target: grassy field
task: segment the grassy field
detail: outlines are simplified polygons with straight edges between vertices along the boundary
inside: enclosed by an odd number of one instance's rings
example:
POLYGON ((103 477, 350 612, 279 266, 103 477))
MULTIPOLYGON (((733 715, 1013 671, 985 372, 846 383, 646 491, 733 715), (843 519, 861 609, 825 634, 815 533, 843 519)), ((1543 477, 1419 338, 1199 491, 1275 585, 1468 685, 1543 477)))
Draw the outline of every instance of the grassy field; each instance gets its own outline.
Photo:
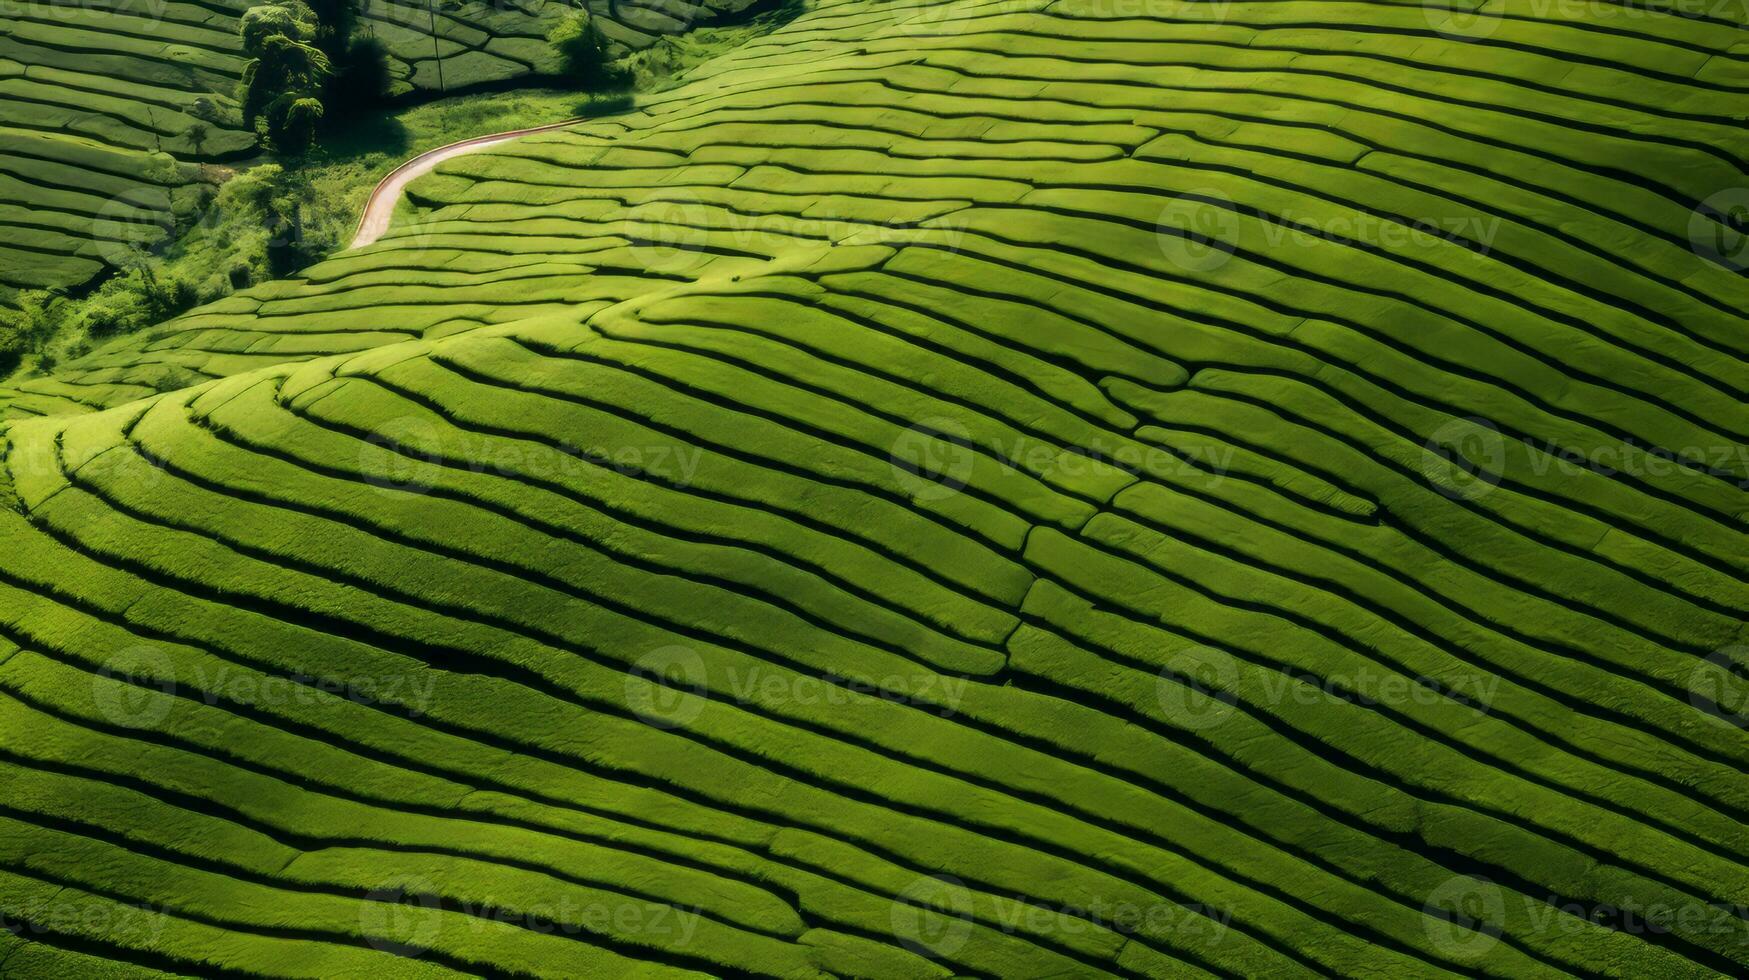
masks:
MULTIPOLYGON (((1749 146, 1749 18, 1740 7, 1488 4, 1483 15, 1417 3, 823 0, 622 110, 447 162, 419 181, 384 239, 215 302, 0 391, 0 897, 0 972, 24 976, 1047 977, 1734 977, 1749 968, 1749 146)), ((336 166, 333 198, 455 124, 413 114, 336 166)))

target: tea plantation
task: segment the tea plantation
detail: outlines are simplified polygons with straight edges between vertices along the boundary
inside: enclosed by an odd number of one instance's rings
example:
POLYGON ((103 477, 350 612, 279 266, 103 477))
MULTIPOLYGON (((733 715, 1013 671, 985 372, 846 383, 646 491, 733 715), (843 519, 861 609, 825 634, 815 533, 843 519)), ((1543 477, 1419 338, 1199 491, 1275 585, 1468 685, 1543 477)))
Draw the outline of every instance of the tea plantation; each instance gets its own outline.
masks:
MULTIPOLYGON (((0 394, 0 922, 0 974, 21 976, 414 977, 1735 977, 1749 968, 1749 16, 1740 4, 1282 0, 812 0, 801 15, 617 113, 447 161, 418 182, 382 240, 205 306, 0 394)), ((107 30, 103 46, 168 68, 130 73, 113 116, 91 42, 41 42, 0 103, 48 130, 77 77, 82 165, 118 181, 157 151, 186 160, 184 109, 232 71, 208 7, 176 4, 150 43, 107 30)), ((507 10, 439 28, 484 77, 526 59, 507 10)), ((45 236, 91 212, 76 189, 29 182, 31 129, 3 163, 45 236)), ((39 29, 8 17, 11 45, 39 29)))
MULTIPOLYGON (((201 165, 231 165, 259 151, 253 128, 244 124, 237 97, 246 62, 237 27, 252 0, 9 0, 0 10, 0 306, 14 301, 19 290, 83 286, 202 219, 213 181, 201 165)), ((389 0, 364 0, 358 13, 358 30, 384 43, 395 94, 464 90, 558 71, 545 36, 572 7, 543 0, 490 0, 421 4, 389 0)), ((660 37, 741 15, 749 5, 738 0, 702 5, 665 0, 647 7, 598 1, 593 14, 611 53, 645 48, 660 37)))

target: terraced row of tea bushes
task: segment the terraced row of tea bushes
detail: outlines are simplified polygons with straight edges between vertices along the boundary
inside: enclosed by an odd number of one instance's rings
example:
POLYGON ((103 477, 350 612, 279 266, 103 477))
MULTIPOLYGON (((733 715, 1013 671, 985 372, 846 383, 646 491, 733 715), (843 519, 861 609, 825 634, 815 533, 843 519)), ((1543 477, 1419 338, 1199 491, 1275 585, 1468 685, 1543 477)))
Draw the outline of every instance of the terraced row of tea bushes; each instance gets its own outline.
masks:
POLYGON ((113 3, 19 3, 9 5, 0 28, 0 276, 0 303, 22 290, 76 285, 124 262, 137 250, 153 246, 198 207, 199 172, 186 160, 221 158, 247 152, 255 141, 243 128, 232 97, 244 63, 237 52, 236 19, 242 6, 121 0, 113 3))
POLYGON ((1510 5, 1462 33, 1419 4, 1180 3, 1133 16, 1093 6, 847 3, 823 5, 628 112, 450 161, 414 185, 404 218, 379 242, 202 309, 9 393, 0 524, 0 819, 6 912, 45 963, 94 956, 166 971, 313 976, 348 968, 408 975, 1714 977, 1749 967, 1748 637, 1749 369, 1744 278, 1705 242, 1730 240, 1743 156, 1741 17, 1510 5))
MULTIPOLYGON (((207 186, 197 163, 247 158, 257 139, 241 119, 236 97, 245 62, 237 32, 244 0, 197 3, 190 0, 23 0, 8 6, 0 31, 0 229, 0 302, 8 302, 21 290, 77 286, 128 263, 198 217, 207 186)), ((531 5, 483 2, 444 6, 371 2, 360 9, 359 28, 384 42, 399 91, 459 89, 557 71, 546 34, 571 7, 536 0, 531 5)), ((687 6, 668 14, 629 5, 621 13, 603 6, 594 19, 619 53, 646 46, 659 37, 739 13, 738 9, 687 6)))

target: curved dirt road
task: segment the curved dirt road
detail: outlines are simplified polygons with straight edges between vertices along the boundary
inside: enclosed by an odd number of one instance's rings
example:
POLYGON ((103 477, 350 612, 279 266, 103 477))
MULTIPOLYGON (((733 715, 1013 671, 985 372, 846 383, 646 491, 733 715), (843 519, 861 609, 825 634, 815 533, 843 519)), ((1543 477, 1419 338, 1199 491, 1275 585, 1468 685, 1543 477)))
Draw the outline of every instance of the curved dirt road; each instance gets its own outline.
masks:
POLYGON ((531 134, 573 125, 583 119, 573 118, 556 123, 476 137, 449 144, 423 153, 403 163, 379 182, 372 192, 363 210, 353 239, 348 247, 356 248, 371 244, 380 238, 389 228, 395 208, 409 182, 433 170, 436 165, 448 159, 531 134))

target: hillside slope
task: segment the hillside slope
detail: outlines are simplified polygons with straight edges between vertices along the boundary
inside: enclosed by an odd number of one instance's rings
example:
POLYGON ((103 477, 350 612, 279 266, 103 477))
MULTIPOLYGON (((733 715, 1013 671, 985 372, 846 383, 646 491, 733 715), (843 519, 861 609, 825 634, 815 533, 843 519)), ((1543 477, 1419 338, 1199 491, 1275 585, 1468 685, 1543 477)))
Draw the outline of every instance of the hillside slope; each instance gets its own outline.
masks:
MULTIPOLYGON (((134 260, 135 249, 151 248, 201 216, 204 188, 198 164, 249 157, 257 147, 256 135, 244 127, 236 95, 245 65, 237 22, 254 0, 16 0, 0 11, 0 305, 9 303, 19 290, 78 286, 134 260)), ((448 92, 555 72, 546 35, 573 5, 543 0, 417 4, 393 0, 362 2, 358 25, 385 42, 396 92, 448 92)), ((664 0, 645 6, 596 0, 590 7, 616 53, 645 47, 661 37, 736 16, 748 6, 746 0, 718 0, 706 4, 664 0)))
POLYGON ((224 976, 1004 976, 1710 977, 1749 969, 1749 317, 1742 257, 1749 50, 1741 17, 1602 5, 1559 11, 1510 0, 1482 19, 1415 3, 826 2, 629 111, 442 163, 383 240, 115 344, 8 396, 0 532, 0 912, 18 933, 6 955, 34 975, 140 970, 224 976))

